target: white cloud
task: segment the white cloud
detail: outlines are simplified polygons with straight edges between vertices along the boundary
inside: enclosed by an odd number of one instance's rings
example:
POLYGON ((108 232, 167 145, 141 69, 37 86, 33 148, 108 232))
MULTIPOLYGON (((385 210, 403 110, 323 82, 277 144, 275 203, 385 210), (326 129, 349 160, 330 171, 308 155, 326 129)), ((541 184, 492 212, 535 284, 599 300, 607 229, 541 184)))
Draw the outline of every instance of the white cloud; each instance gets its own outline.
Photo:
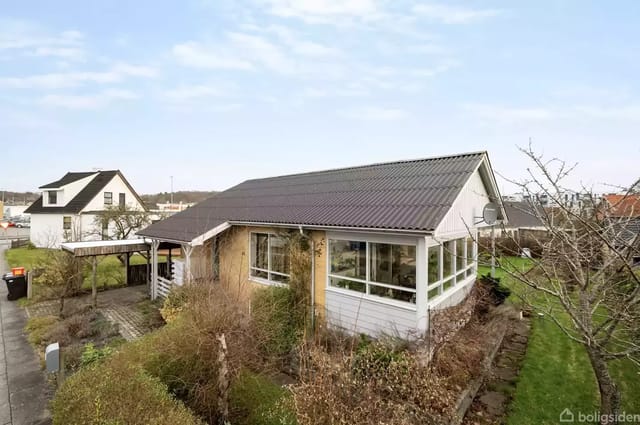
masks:
POLYGON ((339 17, 363 17, 373 15, 378 11, 378 6, 375 0, 267 0, 271 13, 283 17, 294 17, 302 19, 309 22, 326 22, 339 17))
POLYGON ((56 89, 76 87, 90 83, 105 84, 119 83, 130 77, 145 78, 151 78, 156 76, 157 72, 154 68, 143 66, 132 65, 124 63, 117 63, 106 71, 96 72, 75 72, 43 74, 23 77, 6 77, 0 78, 0 87, 13 88, 36 89, 56 89))
POLYGON ((487 104, 464 104, 463 108, 484 120, 506 123, 510 123, 518 121, 539 121, 548 120, 554 117, 555 113, 550 108, 534 107, 507 107, 499 105, 487 104))
POLYGON ((474 9, 458 6, 452 6, 443 4, 431 3, 425 4, 418 4, 413 7, 413 11, 420 16, 447 24, 465 24, 482 20, 500 15, 503 11, 496 9, 474 9))
POLYGON ((196 68, 211 69, 226 69, 249 70, 254 68, 251 62, 238 57, 235 52, 227 47, 215 45, 209 46, 193 41, 188 42, 176 45, 172 48, 172 53, 179 63, 185 66, 196 68))
POLYGON ((303 56, 316 57, 328 57, 341 55, 342 53, 339 49, 314 41, 305 40, 304 35, 297 33, 286 27, 279 25, 272 25, 265 29, 265 32, 275 34, 292 52, 303 56))
POLYGON ((209 85, 184 85, 173 89, 164 91, 163 95, 170 100, 179 101, 185 101, 198 98, 212 97, 216 97, 224 95, 224 91, 217 87, 209 85))
POLYGON ((404 109, 387 107, 365 106, 342 111, 340 112, 344 117, 367 121, 396 121, 404 118, 408 115, 404 109))
POLYGON ((0 50, 18 52, 22 54, 34 56, 50 56, 63 58, 67 60, 79 60, 85 57, 84 36, 80 31, 70 30, 57 32, 52 32, 30 22, 16 20, 0 19, 0 50))
POLYGON ((573 122, 587 120, 591 122, 595 120, 605 121, 609 120, 633 122, 640 122, 640 104, 630 104, 610 107, 587 105, 557 105, 546 107, 516 107, 488 104, 464 104, 463 108, 484 120, 505 124, 528 122, 554 121, 573 122))
POLYGON ((116 89, 108 89, 96 94, 88 95, 47 95, 39 99, 38 103, 44 106, 65 108, 72 109, 95 109, 103 107, 116 100, 130 100, 137 99, 138 95, 128 90, 116 89))
MULTIPOLYGON (((287 40, 287 42, 279 43, 270 39, 262 34, 251 34, 240 32, 227 32, 223 41, 207 44, 191 41, 174 46, 172 50, 179 64, 190 67, 208 69, 232 69, 245 71, 263 69, 282 75, 304 77, 310 75, 323 75, 330 77, 339 72, 331 62, 314 62, 314 60, 328 55, 331 49, 318 43, 287 40)), ((280 38, 284 37, 284 32, 280 31, 280 38)))

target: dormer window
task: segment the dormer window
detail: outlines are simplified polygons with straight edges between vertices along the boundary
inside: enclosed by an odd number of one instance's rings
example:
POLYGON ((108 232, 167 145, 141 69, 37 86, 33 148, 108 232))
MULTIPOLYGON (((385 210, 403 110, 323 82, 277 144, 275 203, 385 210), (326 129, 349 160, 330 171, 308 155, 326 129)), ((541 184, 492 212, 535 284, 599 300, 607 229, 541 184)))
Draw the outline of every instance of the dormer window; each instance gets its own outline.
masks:
POLYGON ((49 191, 47 192, 48 196, 48 204, 57 204, 57 191, 49 191))
POLYGON ((104 192, 104 204, 107 205, 112 205, 113 203, 113 193, 111 192, 104 192))

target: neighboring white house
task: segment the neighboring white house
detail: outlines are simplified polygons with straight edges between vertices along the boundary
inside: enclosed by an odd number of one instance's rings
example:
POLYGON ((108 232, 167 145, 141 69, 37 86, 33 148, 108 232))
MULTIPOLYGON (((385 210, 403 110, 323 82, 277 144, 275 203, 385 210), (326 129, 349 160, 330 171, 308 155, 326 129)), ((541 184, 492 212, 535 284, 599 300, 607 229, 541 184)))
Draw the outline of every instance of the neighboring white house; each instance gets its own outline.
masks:
POLYGON ((4 217, 12 217, 25 216, 25 210, 30 206, 28 205, 4 205, 3 209, 3 213, 4 217))
POLYGON ((119 170, 111 171, 77 172, 70 172, 57 181, 41 186, 42 195, 24 212, 31 215, 31 223, 30 240, 38 247, 58 247, 63 241, 96 240, 102 238, 101 234, 105 234, 110 229, 96 229, 96 217, 109 208, 115 206, 125 207, 129 210, 146 210, 143 203, 138 195, 119 170))

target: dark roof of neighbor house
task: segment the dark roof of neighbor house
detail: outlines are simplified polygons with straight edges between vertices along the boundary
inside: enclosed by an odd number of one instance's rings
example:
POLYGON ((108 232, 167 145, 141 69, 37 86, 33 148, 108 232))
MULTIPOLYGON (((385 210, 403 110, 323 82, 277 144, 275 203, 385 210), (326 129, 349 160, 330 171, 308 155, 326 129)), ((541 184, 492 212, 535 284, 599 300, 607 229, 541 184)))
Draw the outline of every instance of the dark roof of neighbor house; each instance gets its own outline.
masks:
POLYGON ((486 156, 486 151, 442 157, 393 162, 259 179, 249 180, 216 195, 184 211, 157 222, 138 232, 138 235, 153 237, 160 239, 187 242, 226 222, 317 226, 390 229, 433 232, 451 207, 464 185, 486 156))
POLYGON ((79 180, 88 177, 97 173, 97 170, 92 172, 69 172, 62 177, 62 178, 58 180, 39 187, 41 189, 50 189, 59 188, 68 184, 79 180))
POLYGON ((504 227, 517 229, 518 228, 531 228, 544 226, 538 215, 536 213, 536 208, 543 208, 540 206, 536 207, 532 202, 522 201, 518 202, 514 201, 503 201, 505 211, 510 221, 504 227))
MULTIPOLYGON (((140 204, 144 207, 143 202, 127 181, 119 170, 111 170, 109 171, 102 171, 90 173, 68 173, 56 183, 63 182, 69 174, 78 175, 84 174, 86 177, 95 174, 95 176, 79 193, 64 206, 54 207, 44 207, 42 195, 24 212, 31 214, 75 214, 80 213, 95 196, 99 194, 106 185, 118 174, 138 200, 140 204)), ((68 184, 79 179, 69 179, 63 184, 68 184)), ((52 183, 46 186, 50 186, 54 183, 52 183)), ((55 188, 60 186, 51 186, 55 188)))

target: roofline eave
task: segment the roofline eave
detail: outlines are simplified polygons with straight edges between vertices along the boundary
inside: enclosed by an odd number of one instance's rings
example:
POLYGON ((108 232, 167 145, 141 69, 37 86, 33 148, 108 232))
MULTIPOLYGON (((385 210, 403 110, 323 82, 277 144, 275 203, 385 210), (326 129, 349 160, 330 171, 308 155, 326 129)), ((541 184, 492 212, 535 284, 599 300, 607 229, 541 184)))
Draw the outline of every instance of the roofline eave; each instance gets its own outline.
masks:
POLYGON ((313 225, 294 223, 277 223, 267 222, 245 221, 230 220, 219 225, 196 237, 189 241, 168 238, 138 233, 138 235, 151 239, 182 244, 188 244, 192 246, 197 246, 202 245, 208 240, 233 226, 279 227, 282 228, 295 228, 293 229, 303 228, 321 230, 332 230, 347 231, 369 233, 399 234, 421 236, 427 236, 435 233, 431 230, 416 230, 408 229, 384 228, 341 226, 313 225))

